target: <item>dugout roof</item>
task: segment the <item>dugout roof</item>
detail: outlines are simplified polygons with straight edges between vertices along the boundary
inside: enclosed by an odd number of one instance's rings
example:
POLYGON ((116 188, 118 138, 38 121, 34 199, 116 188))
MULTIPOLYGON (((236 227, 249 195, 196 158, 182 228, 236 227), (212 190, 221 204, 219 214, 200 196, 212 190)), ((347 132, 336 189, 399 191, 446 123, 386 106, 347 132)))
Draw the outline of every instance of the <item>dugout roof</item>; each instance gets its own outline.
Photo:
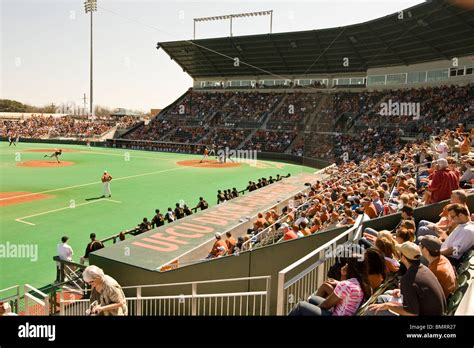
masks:
POLYGON ((265 75, 265 71, 286 77, 310 74, 328 74, 348 72, 362 72, 370 68, 412 64, 447 59, 474 54, 474 9, 457 7, 447 0, 433 0, 404 10, 403 19, 399 19, 399 13, 397 13, 359 24, 327 29, 282 33, 169 42, 159 42, 157 48, 161 48, 193 78, 265 75), (238 57, 241 61, 239 68, 234 66, 233 57, 238 57), (345 57, 349 58, 349 67, 342 66, 345 57))

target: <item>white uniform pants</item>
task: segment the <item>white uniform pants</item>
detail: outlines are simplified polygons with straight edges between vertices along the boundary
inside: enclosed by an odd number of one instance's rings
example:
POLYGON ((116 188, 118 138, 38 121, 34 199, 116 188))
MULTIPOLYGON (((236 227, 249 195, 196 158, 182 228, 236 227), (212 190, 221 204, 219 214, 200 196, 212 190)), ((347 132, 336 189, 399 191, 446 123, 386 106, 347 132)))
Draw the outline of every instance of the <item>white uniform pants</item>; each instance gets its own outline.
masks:
POLYGON ((103 195, 106 196, 111 196, 110 186, 110 182, 103 182, 103 195))

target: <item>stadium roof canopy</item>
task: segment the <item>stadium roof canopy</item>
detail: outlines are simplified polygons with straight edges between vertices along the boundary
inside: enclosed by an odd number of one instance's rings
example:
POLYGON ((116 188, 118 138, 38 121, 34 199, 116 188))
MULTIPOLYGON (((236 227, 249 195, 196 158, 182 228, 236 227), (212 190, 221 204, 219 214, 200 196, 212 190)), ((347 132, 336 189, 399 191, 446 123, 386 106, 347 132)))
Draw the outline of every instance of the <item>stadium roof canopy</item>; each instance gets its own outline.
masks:
POLYGON ((269 73, 285 77, 310 74, 330 74, 348 72, 363 72, 369 68, 411 64, 446 59, 474 54, 474 9, 468 9, 455 6, 446 0, 433 0, 404 10, 402 14, 397 13, 363 23, 328 29, 196 40, 188 41, 159 42, 157 47, 161 48, 189 74, 194 78, 211 77, 250 76, 261 76, 269 73), (234 57, 239 57, 240 63, 239 67, 234 66, 234 57), (343 58, 349 58, 349 67, 343 66, 343 58))

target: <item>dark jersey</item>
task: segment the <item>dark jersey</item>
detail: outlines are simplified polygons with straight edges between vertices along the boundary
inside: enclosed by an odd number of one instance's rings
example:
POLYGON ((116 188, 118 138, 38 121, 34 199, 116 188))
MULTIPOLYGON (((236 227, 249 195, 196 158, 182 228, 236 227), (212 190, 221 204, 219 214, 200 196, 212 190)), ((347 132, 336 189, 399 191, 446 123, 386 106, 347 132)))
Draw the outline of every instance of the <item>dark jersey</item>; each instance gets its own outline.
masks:
POLYGON ((225 202, 226 199, 224 194, 222 193, 217 195, 218 203, 225 202))
POLYGON ((161 213, 157 213, 152 219, 151 222, 153 229, 156 225, 158 227, 164 225, 164 218, 162 214, 161 213))
POLYGON ((177 219, 180 219, 184 217, 185 215, 184 209, 180 207, 178 208, 179 207, 175 208, 174 212, 177 219))
POLYGON ((208 208, 208 204, 207 201, 203 200, 199 202, 197 206, 199 208, 202 210, 204 210, 208 208))
POLYGON ((96 240, 89 243, 86 248, 84 257, 87 258, 88 258, 90 252, 92 252, 103 248, 104 246, 102 242, 96 240))

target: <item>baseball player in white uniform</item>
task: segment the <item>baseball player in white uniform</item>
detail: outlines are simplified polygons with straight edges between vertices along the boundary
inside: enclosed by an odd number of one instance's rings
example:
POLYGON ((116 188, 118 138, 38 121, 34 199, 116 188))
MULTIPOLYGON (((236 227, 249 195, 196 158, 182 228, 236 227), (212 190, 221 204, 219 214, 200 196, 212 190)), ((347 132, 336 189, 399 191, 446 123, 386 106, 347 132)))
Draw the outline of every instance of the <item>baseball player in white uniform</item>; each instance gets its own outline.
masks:
POLYGON ((106 197, 108 194, 108 197, 111 197, 110 184, 111 179, 112 181, 112 176, 106 171, 104 171, 104 173, 101 179, 101 180, 103 184, 103 196, 101 197, 106 197))

